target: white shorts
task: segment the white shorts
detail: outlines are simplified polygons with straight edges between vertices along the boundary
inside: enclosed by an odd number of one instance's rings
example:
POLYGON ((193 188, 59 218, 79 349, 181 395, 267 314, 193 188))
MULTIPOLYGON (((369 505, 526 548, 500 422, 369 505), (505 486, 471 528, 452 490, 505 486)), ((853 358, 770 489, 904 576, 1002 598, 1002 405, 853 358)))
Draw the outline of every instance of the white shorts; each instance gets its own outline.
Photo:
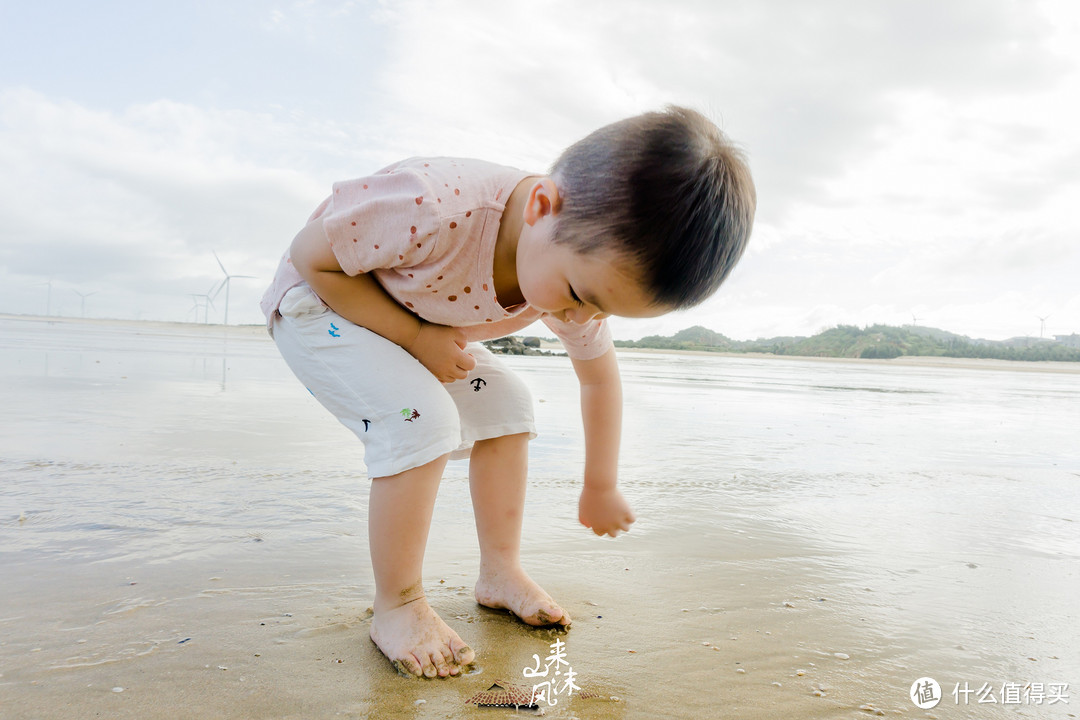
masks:
POLYGON ((398 345, 339 316, 328 308, 305 283, 286 292, 273 319, 272 334, 285 361, 313 396, 363 441, 369 477, 384 477, 418 467, 450 452, 452 460, 468 457, 474 441, 522 433, 536 437, 531 394, 520 379, 480 343, 471 343, 465 348, 478 362, 467 378, 447 384, 440 383, 419 361, 398 345))

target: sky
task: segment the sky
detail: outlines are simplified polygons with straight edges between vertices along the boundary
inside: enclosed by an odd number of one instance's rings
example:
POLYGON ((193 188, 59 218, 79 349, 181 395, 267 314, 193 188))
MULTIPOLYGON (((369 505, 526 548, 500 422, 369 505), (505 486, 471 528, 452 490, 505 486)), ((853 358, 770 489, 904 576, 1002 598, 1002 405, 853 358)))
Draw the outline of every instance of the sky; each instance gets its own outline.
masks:
POLYGON ((207 312, 196 307, 224 276, 213 253, 235 278, 230 281, 229 323, 261 323, 257 303, 287 245, 336 180, 362 176, 415 154, 476 157, 543 173, 563 148, 606 123, 673 103, 701 110, 746 151, 757 187, 758 207, 753 237, 740 264, 714 297, 694 308, 649 320, 612 319, 614 337, 629 340, 699 324, 736 339, 812 334, 837 324, 918 324, 989 339, 1080 333, 1080 4, 1067 0, 762 0, 617 0, 522 2, 514 0, 95 1, 0 0, 0 313, 223 322, 224 292, 207 312))

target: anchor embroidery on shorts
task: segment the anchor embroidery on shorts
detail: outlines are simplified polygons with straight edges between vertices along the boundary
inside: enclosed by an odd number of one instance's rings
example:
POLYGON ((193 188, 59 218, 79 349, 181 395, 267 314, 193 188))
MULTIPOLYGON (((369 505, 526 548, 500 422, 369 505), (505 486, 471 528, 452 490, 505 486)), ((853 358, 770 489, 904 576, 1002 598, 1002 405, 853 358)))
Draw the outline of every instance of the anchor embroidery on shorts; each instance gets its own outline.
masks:
POLYGON ((405 419, 405 421, 410 422, 420 417, 420 413, 414 409, 405 408, 400 411, 400 413, 405 419))
POLYGON ((476 378, 469 383, 473 386, 474 392, 479 392, 483 386, 487 384, 485 380, 481 378, 476 378))
POLYGON ((340 333, 336 332, 339 329, 332 323, 330 323, 330 328, 327 332, 333 337, 340 337, 340 333))
POLYGON ((371 422, 367 419, 361 419, 364 424, 364 431, 367 432, 369 428, 371 422))

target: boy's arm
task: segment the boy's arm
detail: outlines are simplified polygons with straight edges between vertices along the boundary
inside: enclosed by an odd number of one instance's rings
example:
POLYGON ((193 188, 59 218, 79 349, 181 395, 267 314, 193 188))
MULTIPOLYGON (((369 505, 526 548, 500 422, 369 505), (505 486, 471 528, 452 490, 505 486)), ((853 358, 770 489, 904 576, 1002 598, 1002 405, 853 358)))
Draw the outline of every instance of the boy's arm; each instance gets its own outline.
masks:
POLYGON ((425 322, 401 306, 367 273, 351 276, 344 273, 329 244, 321 219, 316 219, 303 228, 291 244, 290 258, 297 271, 327 305, 344 318, 378 334, 408 351, 442 382, 465 378, 476 362, 464 349, 466 343, 464 333, 459 329, 425 322))
POLYGON ((581 388, 581 403, 586 449, 584 485, 579 504, 579 521, 597 534, 616 536, 619 531, 627 531, 636 518, 617 487, 617 472, 621 427, 622 403, 621 382, 614 348, 601 356, 591 360, 572 360, 581 388))

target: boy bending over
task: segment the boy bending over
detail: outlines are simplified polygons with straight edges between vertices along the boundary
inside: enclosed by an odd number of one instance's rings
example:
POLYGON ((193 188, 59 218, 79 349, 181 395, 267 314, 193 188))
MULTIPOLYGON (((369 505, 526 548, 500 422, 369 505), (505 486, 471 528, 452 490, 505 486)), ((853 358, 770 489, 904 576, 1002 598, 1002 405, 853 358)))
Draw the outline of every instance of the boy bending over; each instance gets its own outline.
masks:
POLYGON ((376 590, 370 636, 387 658, 403 671, 425 677, 457 675, 475 654, 427 603, 422 585, 422 562, 438 486, 448 459, 468 457, 471 494, 481 554, 475 598, 483 606, 508 609, 529 625, 570 625, 570 617, 521 567, 519 553, 527 473, 527 443, 535 434, 531 398, 523 383, 478 342, 516 332, 540 319, 562 340, 580 381, 586 457, 578 520, 596 534, 615 536, 636 520, 616 484, 622 401, 616 357, 605 317, 652 317, 701 302, 715 291, 741 256, 751 231, 756 201, 751 175, 741 154, 713 124, 695 111, 674 107, 604 126, 564 151, 547 177, 470 159, 412 158, 365 177, 338 183, 293 241, 261 303, 271 332, 289 366, 315 397, 362 440, 370 479, 369 540, 376 590))

